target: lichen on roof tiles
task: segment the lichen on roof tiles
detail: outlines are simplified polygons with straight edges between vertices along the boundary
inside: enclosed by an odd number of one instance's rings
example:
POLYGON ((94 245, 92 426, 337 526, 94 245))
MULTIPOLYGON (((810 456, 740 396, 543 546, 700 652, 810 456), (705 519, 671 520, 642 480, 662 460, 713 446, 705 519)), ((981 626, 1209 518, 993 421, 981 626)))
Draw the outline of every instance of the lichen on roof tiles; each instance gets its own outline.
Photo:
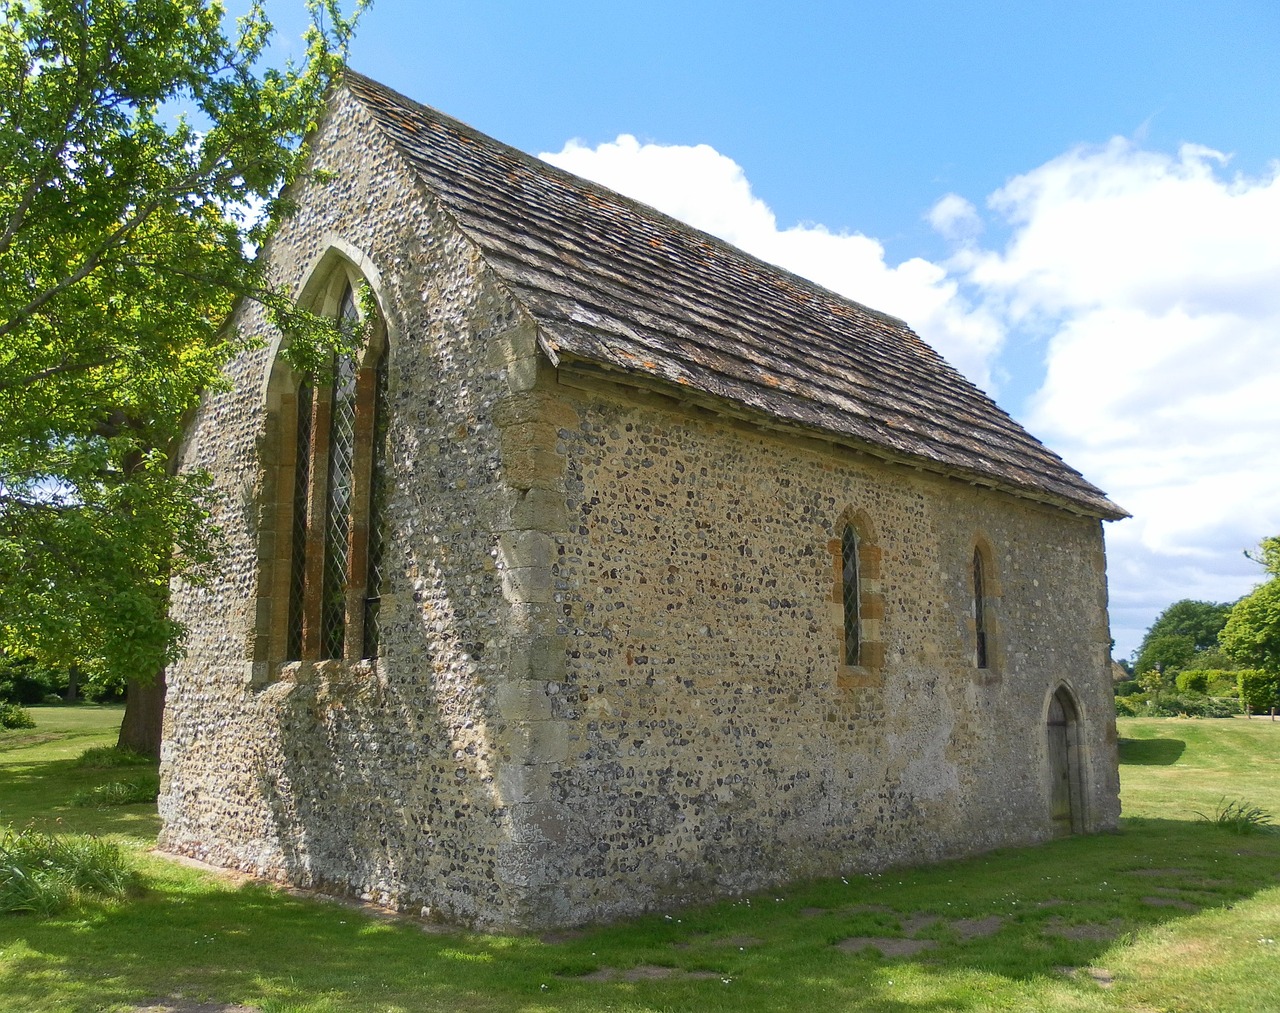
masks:
POLYGON ((699 394, 803 430, 816 430, 857 448, 1108 520, 1128 514, 1031 435, 898 319, 863 306, 615 192, 544 163, 349 70, 344 84, 460 229, 476 243, 489 265, 536 321, 544 345, 561 362, 576 360, 699 394))

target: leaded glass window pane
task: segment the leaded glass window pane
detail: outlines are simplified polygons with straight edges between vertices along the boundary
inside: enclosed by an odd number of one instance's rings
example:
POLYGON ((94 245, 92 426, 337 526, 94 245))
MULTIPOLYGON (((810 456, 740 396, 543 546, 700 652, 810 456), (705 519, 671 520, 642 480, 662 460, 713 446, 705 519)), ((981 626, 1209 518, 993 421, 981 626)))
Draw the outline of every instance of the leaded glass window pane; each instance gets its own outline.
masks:
MULTIPOLYGON (((321 608, 321 658, 342 658, 344 649, 354 466, 356 398, 356 363, 350 355, 337 356, 334 369, 330 421, 330 437, 325 519, 325 548, 321 608)), ((349 326, 358 319, 352 291, 348 285, 342 300, 340 319, 349 326)))
POLYGON ((307 512, 311 473, 313 392, 310 384, 299 385, 296 400, 296 427, 295 440, 296 452, 292 512, 289 599, 286 655, 288 660, 297 660, 302 658, 307 528, 307 512))
POLYGON ((983 669, 988 668, 988 652, 985 607, 985 595, 983 561, 980 550, 975 549, 973 560, 974 605, 976 642, 976 668, 983 669))
POLYGON ((386 462, 386 426, 385 395, 387 383, 387 357, 384 349, 379 358, 376 374, 373 414, 374 419, 368 521, 368 567, 364 613, 364 641, 362 657, 373 658, 378 654, 380 603, 384 576, 383 567, 385 544, 383 516, 387 491, 386 462))
POLYGON ((860 595, 858 565, 858 544, 856 534, 851 526, 845 526, 842 536, 842 582, 844 617, 844 664, 855 665, 859 664, 861 634, 860 627, 860 595))

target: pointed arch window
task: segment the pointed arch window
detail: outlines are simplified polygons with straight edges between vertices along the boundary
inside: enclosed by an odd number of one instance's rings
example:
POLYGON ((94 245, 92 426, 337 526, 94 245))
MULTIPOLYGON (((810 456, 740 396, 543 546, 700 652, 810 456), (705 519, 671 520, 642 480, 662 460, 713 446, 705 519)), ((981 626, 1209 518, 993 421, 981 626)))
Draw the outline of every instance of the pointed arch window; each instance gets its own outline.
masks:
POLYGON ((1000 619, 1001 615, 1000 605, 1002 596, 999 575, 994 563, 996 557, 990 541, 983 535, 978 535, 974 541, 970 562, 972 639, 970 647, 973 666, 980 679, 985 681, 999 679, 1003 667, 1000 619))
MULTIPOLYGON (((374 320, 365 347, 354 353, 336 354, 324 382, 314 385, 307 379, 298 381, 294 394, 293 454, 288 547, 288 609, 283 651, 285 661, 373 658, 379 647, 379 617, 384 570, 383 512, 386 498, 385 399, 387 376, 385 333, 378 320, 374 320)), ((344 280, 336 311, 343 326, 354 329, 362 322, 352 281, 344 280)))
POLYGON ((881 551, 877 544, 874 527, 864 511, 850 509, 843 513, 835 526, 829 548, 834 566, 835 582, 831 597, 838 647, 837 685, 843 688, 863 687, 879 685, 885 654, 882 629, 884 614, 884 602, 881 587, 881 551))
POLYGON ((860 622, 861 600, 858 554, 859 548, 857 534, 851 524, 845 524, 841 539, 841 579, 844 621, 844 665, 859 665, 861 642, 861 627, 860 622))

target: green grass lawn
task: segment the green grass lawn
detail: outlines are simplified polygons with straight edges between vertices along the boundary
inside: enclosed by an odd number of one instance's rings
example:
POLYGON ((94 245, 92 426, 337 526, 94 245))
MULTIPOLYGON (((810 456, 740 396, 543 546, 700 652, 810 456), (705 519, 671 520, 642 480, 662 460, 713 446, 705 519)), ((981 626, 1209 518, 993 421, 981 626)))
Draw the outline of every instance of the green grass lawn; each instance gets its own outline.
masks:
POLYGON ((624 1011, 883 1010, 898 1013, 1005 1010, 1066 1011, 1280 1011, 1280 834, 1235 835, 1197 820, 1194 811, 1211 811, 1224 795, 1280 812, 1280 721, 1129 719, 1120 721, 1124 826, 1122 832, 1003 851, 935 867, 829 880, 551 939, 428 931, 414 922, 370 917, 358 910, 194 870, 145 854, 155 830, 154 806, 135 805, 108 812, 69 805, 76 791, 120 777, 120 771, 78 769, 72 761, 87 746, 113 742, 118 710, 35 709, 39 727, 28 732, 0 732, 0 817, 12 826, 26 823, 111 834, 131 845, 147 886, 139 897, 88 905, 54 918, 0 915, 0 1010, 128 1010, 153 1006, 210 1013, 238 1004, 267 1013, 294 1011, 624 1011))

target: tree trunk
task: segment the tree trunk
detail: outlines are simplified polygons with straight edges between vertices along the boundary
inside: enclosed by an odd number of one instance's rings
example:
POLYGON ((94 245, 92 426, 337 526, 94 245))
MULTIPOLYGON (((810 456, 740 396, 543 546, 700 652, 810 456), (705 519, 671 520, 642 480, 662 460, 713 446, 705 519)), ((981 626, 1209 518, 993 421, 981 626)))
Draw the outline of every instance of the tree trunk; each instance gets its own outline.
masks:
POLYGON ((163 715, 166 690, 165 673, 163 667, 152 680, 130 680, 127 685, 125 710, 117 744, 117 749, 126 749, 158 759, 160 754, 163 715))
POLYGON ((79 669, 77 665, 73 664, 68 667, 68 685, 64 695, 65 701, 69 703, 76 702, 78 698, 79 678, 79 669))
MULTIPOLYGON (((159 759, 161 747, 163 718, 167 686, 165 678, 165 671, 162 666, 152 678, 144 680, 131 679, 127 682, 125 710, 117 742, 117 749, 127 749, 137 753, 159 759)), ((145 459, 143 449, 140 447, 124 458, 122 466, 127 474, 134 474, 141 468, 145 459)), ((107 424, 125 429, 142 430, 142 425, 122 413, 116 413, 107 424)), ((172 442, 166 449, 166 472, 171 477, 177 473, 176 444, 172 442)), ((166 586, 163 592, 167 610, 168 591, 166 586)))

